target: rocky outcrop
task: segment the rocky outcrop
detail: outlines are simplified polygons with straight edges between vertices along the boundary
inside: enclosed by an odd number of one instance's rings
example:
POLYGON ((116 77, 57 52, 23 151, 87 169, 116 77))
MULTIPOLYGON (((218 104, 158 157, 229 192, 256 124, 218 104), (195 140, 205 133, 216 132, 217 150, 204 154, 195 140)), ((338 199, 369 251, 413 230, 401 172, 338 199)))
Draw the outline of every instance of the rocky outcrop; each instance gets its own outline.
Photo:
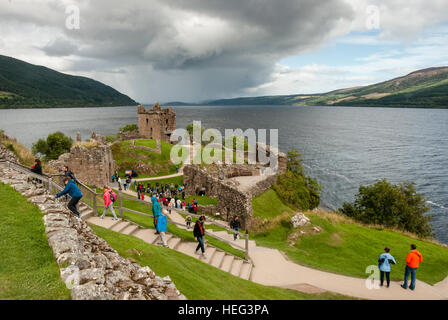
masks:
POLYGON ((4 133, 1 129, 0 131, 0 160, 8 160, 14 162, 19 162, 18 157, 1 142, 5 141, 9 141, 12 140, 11 138, 4 134, 4 133))
POLYGON ((294 228, 302 227, 311 224, 310 219, 307 217, 302 213, 297 213, 296 215, 292 217, 290 221, 294 228))
POLYGON ((11 185, 41 209, 45 214, 44 218, 45 230, 49 244, 53 251, 56 261, 60 267, 61 277, 71 291, 71 299, 76 300, 171 300, 186 299, 177 289, 169 277, 161 278, 155 275, 149 267, 142 267, 134 261, 122 257, 102 239, 97 236, 85 222, 73 216, 65 207, 65 203, 55 200, 54 196, 49 194, 42 186, 28 179, 27 175, 0 166, 0 181, 11 185))

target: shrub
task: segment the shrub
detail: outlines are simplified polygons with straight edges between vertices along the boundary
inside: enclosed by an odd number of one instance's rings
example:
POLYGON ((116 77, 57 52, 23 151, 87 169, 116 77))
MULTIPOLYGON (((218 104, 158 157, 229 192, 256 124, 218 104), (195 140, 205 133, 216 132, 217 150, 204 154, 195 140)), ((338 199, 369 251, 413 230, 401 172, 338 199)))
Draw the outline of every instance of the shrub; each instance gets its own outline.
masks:
POLYGON ((433 230, 430 222, 433 216, 425 214, 430 210, 423 195, 417 193, 415 189, 415 184, 408 182, 404 182, 394 186, 385 179, 373 185, 367 186, 360 186, 359 191, 353 203, 344 203, 342 208, 338 210, 343 214, 363 223, 370 223, 382 225, 389 228, 397 228, 401 230, 410 232, 422 237, 432 236, 433 230))
POLYGON ((119 133, 127 132, 138 131, 139 129, 137 124, 129 124, 119 129, 119 133))
POLYGON ((319 206, 320 202, 320 195, 321 187, 316 179, 307 176, 304 169, 303 169, 301 157, 297 150, 294 149, 288 152, 287 169, 285 173, 279 176, 277 182, 273 187, 277 194, 284 202, 293 207, 302 210, 311 210, 319 206))
POLYGON ((33 145, 32 150, 34 154, 40 154, 44 156, 45 160, 55 160, 59 158, 59 156, 65 153, 70 152, 71 146, 72 148, 73 141, 70 137, 66 136, 61 132, 56 132, 49 135, 46 140, 40 139, 35 143, 33 145))

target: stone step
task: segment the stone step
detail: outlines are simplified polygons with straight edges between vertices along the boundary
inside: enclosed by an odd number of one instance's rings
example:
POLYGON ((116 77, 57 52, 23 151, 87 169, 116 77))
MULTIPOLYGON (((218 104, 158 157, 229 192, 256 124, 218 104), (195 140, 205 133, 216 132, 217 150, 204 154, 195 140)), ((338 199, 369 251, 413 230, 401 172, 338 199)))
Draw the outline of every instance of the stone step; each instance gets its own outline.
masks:
POLYGON ((241 269, 239 277, 246 280, 249 280, 251 271, 251 264, 244 262, 241 268, 241 269))
POLYGON ((170 249, 176 250, 178 245, 180 244, 181 240, 181 239, 176 237, 172 237, 168 242, 167 240, 167 243, 170 249))
POLYGON ((213 259, 212 259, 210 264, 215 267, 218 268, 220 268, 224 258, 225 254, 223 251, 217 251, 214 255, 213 259))
MULTIPOLYGON (((162 241, 159 235, 157 235, 156 241, 152 244, 158 245, 162 245, 162 241)), ((173 237, 173 235, 169 234, 165 234, 165 239, 168 244, 168 241, 172 239, 173 237)))
POLYGON ((234 259, 230 272, 233 275, 238 277, 240 273, 242 265, 243 265, 243 260, 239 259, 234 259))
POLYGON ((138 225, 130 224, 130 225, 126 227, 123 231, 120 232, 127 235, 131 235, 139 229, 139 226, 138 225))
POLYGON ((137 231, 136 231, 133 236, 134 236, 150 244, 151 244, 156 241, 156 240, 158 237, 158 235, 154 233, 154 230, 150 229, 141 229, 137 231))
POLYGON ((120 232, 126 228, 126 227, 130 225, 130 223, 128 221, 122 220, 121 221, 110 228, 111 230, 116 232, 120 232))
POLYGON ((192 242, 181 242, 178 247, 177 250, 178 251, 192 257, 198 258, 198 255, 195 254, 195 251, 197 244, 192 242))
POLYGON ((206 248, 206 257, 204 261, 205 263, 210 264, 215 255, 217 251, 218 250, 214 247, 208 246, 206 248))
POLYGON ((222 270, 226 272, 230 272, 231 267, 235 256, 226 254, 223 260, 223 262, 220 268, 222 270))
POLYGON ((101 226, 101 227, 109 229, 117 223, 118 222, 111 219, 113 218, 107 217, 103 218, 105 219, 100 219, 99 217, 95 216, 91 217, 88 217, 87 222, 96 225, 101 226))

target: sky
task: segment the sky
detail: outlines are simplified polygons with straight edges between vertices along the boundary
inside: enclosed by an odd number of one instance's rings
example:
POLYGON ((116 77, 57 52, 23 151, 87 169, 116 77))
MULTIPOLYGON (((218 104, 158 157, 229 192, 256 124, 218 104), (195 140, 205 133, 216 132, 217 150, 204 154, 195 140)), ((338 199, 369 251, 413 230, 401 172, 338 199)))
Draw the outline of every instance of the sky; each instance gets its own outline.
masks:
POLYGON ((51 68, 64 73, 90 77, 111 86, 141 103, 178 101, 193 102, 232 97, 321 93, 339 89, 371 84, 395 78, 420 69, 448 65, 448 1, 443 0, 183 0, 0 0, 0 54, 51 68))

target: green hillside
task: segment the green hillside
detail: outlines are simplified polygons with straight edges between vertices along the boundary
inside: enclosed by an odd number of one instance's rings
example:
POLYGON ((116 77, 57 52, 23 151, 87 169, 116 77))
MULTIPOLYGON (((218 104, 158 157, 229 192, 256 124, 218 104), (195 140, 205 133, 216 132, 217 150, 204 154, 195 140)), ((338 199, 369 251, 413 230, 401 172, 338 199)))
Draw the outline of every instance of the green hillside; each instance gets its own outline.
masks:
POLYGON ((13 108, 42 108, 85 107, 118 106, 138 105, 135 101, 114 89, 99 82, 85 77, 74 76, 61 73, 42 66, 37 66, 9 57, 0 55, 0 109, 13 108))
POLYGON ((286 105, 309 106, 354 106, 377 107, 404 107, 427 108, 448 108, 448 67, 443 67, 439 68, 433 68, 416 71, 406 76, 369 86, 338 90, 322 94, 302 95, 270 96, 228 99, 222 100, 209 101, 203 104, 214 105, 286 105))

